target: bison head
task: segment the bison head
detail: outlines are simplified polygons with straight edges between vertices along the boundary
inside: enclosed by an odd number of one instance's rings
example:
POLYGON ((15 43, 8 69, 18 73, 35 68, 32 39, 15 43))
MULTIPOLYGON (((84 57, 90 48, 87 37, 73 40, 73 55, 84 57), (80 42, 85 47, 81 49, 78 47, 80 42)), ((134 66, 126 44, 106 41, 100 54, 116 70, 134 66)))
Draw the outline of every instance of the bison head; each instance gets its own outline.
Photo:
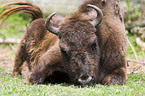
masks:
POLYGON ((97 75, 99 60, 100 59, 99 52, 98 40, 96 34, 95 35, 96 29, 101 22, 102 20, 103 15, 101 10, 97 7, 93 5, 88 4, 88 7, 92 8, 96 11, 94 12, 97 13, 95 18, 92 21, 92 16, 88 14, 85 14, 78 12, 75 13, 70 16, 63 18, 62 18, 60 26, 57 28, 50 24, 50 22, 51 18, 57 13, 52 13, 51 16, 50 14, 46 20, 45 25, 48 31, 49 31, 55 34, 59 37, 59 44, 61 51, 62 56, 64 61, 66 65, 67 71, 68 69, 68 74, 73 83, 76 84, 86 85, 93 84, 97 75))

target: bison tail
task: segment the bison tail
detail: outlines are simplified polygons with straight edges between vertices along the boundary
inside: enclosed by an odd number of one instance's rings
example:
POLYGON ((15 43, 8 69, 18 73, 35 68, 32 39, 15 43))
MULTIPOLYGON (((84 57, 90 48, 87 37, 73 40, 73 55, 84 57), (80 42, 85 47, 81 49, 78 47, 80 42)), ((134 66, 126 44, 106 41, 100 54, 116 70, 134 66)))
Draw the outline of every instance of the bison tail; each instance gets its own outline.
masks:
POLYGON ((2 19, 0 25, 2 25, 5 20, 11 15, 17 12, 21 12, 30 14, 32 16, 32 20, 38 19, 39 18, 43 18, 43 14, 40 8, 35 5, 34 5, 29 2, 13 2, 11 3, 7 3, 0 6, 0 9, 4 9, 3 8, 5 9, 0 13, 0 19, 2 19))

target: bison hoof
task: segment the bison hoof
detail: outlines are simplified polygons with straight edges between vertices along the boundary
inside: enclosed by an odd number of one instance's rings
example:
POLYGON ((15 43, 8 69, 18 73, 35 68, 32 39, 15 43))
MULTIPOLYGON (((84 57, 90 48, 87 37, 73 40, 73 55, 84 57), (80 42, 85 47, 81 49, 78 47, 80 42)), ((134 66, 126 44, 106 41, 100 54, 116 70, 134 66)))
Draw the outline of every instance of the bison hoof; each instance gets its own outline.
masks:
POLYGON ((115 84, 119 84, 123 85, 125 83, 121 75, 110 75, 106 77, 105 77, 102 83, 103 84, 108 85, 115 84))
POLYGON ((34 84, 40 84, 44 83, 45 78, 44 74, 43 74, 39 72, 34 72, 36 73, 31 73, 31 74, 28 79, 29 79, 29 83, 34 84))

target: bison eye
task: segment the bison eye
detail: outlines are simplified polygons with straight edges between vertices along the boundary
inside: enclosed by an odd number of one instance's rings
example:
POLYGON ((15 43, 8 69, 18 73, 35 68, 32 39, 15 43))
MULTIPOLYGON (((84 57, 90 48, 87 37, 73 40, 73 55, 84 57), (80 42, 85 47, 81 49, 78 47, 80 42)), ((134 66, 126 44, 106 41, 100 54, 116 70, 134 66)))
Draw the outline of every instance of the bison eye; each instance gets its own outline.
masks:
POLYGON ((65 55, 67 55, 67 54, 64 48, 60 48, 62 53, 65 55))
POLYGON ((91 47, 93 52, 95 49, 96 51, 96 42, 94 42, 91 47))
POLYGON ((101 1, 102 6, 105 6, 106 1, 104 0, 101 1))

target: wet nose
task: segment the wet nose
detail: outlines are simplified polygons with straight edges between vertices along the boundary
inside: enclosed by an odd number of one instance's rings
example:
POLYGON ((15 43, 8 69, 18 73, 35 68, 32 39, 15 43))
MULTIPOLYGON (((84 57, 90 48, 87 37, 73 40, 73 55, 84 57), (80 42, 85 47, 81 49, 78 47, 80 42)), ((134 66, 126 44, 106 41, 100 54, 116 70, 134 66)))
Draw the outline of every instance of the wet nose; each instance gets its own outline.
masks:
POLYGON ((84 74, 80 76, 78 80, 78 82, 84 85, 85 84, 90 84, 92 80, 94 77, 92 75, 86 74, 84 74))

